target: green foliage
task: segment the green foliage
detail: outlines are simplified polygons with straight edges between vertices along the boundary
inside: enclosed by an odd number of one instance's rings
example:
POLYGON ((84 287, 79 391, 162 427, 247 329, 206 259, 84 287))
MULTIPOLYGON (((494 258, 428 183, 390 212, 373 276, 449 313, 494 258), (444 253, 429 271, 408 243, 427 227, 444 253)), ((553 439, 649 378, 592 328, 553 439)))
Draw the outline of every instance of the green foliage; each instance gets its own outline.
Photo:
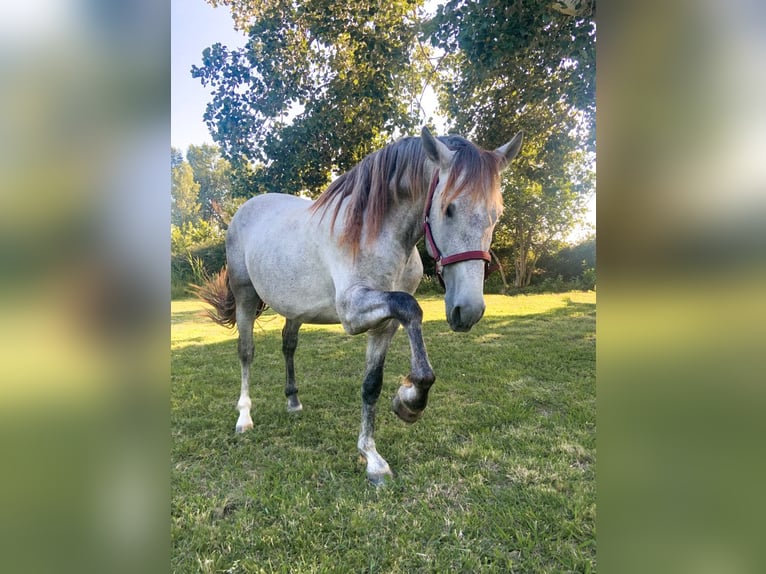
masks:
POLYGON ((226 198, 231 196, 230 164, 220 156, 217 146, 203 144, 201 145, 190 145, 186 154, 187 160, 193 171, 194 179, 199 185, 200 217, 209 220, 215 215, 214 203, 222 203, 226 198))
POLYGON ((192 243, 187 247, 172 252, 171 259, 171 295, 174 299, 188 295, 187 289, 189 283, 202 284, 204 278, 217 272, 226 265, 225 244, 220 234, 216 234, 205 242, 192 243))
POLYGON ((187 222, 179 226, 175 225, 171 225, 171 253, 175 255, 183 255, 194 248, 199 246, 217 242, 222 242, 224 238, 223 232, 216 225, 204 220, 200 220, 196 223, 187 222))
POLYGON ((186 295, 188 283, 201 284, 206 276, 220 270, 225 264, 225 251, 224 246, 225 230, 235 211, 247 198, 243 196, 248 194, 242 174, 247 172, 238 172, 221 156, 216 146, 205 144, 199 146, 189 145, 186 162, 178 149, 171 148, 171 162, 175 163, 173 185, 173 222, 171 226, 171 290, 174 298, 186 295), (181 190, 190 190, 186 195, 181 190))
POLYGON ((181 150, 171 146, 171 170, 181 164, 184 160, 183 154, 182 154, 181 150))
POLYGON ((444 291, 435 275, 424 275, 417 289, 416 294, 419 295, 440 295, 444 293, 444 291))
POLYGON ((545 276, 552 276, 561 275, 564 280, 570 281, 582 276, 584 272, 590 269, 594 269, 596 264, 596 242, 595 238, 589 238, 573 246, 565 246, 556 252, 540 260, 539 265, 545 272, 545 276))
POLYGON ((202 285, 208 281, 209 281, 211 274, 206 269, 203 260, 199 257, 193 256, 190 252, 187 257, 192 276, 192 282, 197 285, 202 285))
MULTIPOLYGON (((199 193, 200 185, 194 179, 194 175, 191 166, 186 162, 182 162, 171 169, 171 220, 173 224, 182 226, 188 223, 193 223, 197 221, 199 217, 200 208, 199 201, 199 193)), ((171 161, 175 161, 172 157, 171 161)))
POLYGON ((548 152, 566 148, 570 130, 578 128, 589 150, 593 150, 595 142, 595 2, 579 16, 571 17, 555 10, 546 2, 508 2, 504 0, 480 0, 472 2, 451 0, 439 7, 434 18, 427 26, 433 44, 447 53, 443 63, 442 102, 457 127, 473 131, 479 142, 496 148, 510 134, 522 127, 533 139, 537 134, 545 134, 541 141, 548 152))
POLYGON ((242 435, 234 435, 235 405, 240 386, 235 334, 200 316, 202 306, 193 300, 172 303, 171 466, 171 570, 175 572, 380 572, 395 573, 430 572, 594 572, 596 562, 595 293, 571 293, 563 295, 488 296, 486 317, 468 334, 451 333, 445 322, 442 297, 420 298, 424 313, 424 335, 437 377, 424 418, 411 427, 400 422, 385 406, 410 364, 408 340, 401 331, 393 340, 388 356, 376 430, 377 447, 396 473, 392 483, 377 489, 368 484, 356 450, 366 338, 346 336, 340 326, 304 326, 296 356, 296 369, 304 411, 296 416, 285 413, 284 374, 280 332, 283 322, 269 310, 255 328, 256 357, 252 373, 253 429, 242 435))
POLYGON ((596 290, 596 267, 585 267, 581 275, 577 280, 578 287, 583 290, 596 290))
POLYGON ((327 185, 333 172, 345 172, 398 131, 409 133, 416 127, 417 117, 412 105, 423 86, 416 52, 418 24, 414 10, 423 0, 361 0, 350 3, 322 0, 239 2, 235 0, 220 2, 233 8, 236 22, 247 22, 249 39, 244 49, 232 50, 218 43, 204 50, 201 65, 192 67, 192 75, 214 91, 204 117, 215 141, 220 145, 222 154, 236 167, 247 164, 260 165, 253 175, 255 190, 294 193, 306 190, 316 195, 327 185))

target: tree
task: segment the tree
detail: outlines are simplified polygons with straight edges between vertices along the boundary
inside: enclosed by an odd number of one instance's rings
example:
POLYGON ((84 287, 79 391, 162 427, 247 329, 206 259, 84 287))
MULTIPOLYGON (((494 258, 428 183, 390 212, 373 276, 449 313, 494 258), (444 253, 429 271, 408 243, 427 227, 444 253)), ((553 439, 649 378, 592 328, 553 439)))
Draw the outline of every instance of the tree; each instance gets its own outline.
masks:
POLYGON ((194 179, 199 185, 200 216, 207 221, 215 216, 214 204, 225 204, 232 195, 234 179, 230 163, 221 157, 218 147, 210 144, 195 145, 193 144, 188 147, 186 157, 194 175, 194 179))
POLYGON ((184 159, 181 150, 171 146, 171 169, 172 169, 179 165, 184 159))
POLYGON ((578 185, 569 180, 554 181, 547 185, 543 182, 531 180, 521 174, 511 174, 506 176, 504 183, 504 194, 505 212, 498 225, 498 238, 513 246, 513 261, 515 273, 514 286, 518 288, 529 285, 536 270, 537 263, 541 257, 549 253, 560 241, 572 227, 584 210, 581 192, 576 190, 578 185))
POLYGON ((595 237, 591 236, 574 245, 565 246, 540 261, 540 266, 545 269, 545 273, 548 277, 555 278, 559 275, 565 281, 571 281, 580 277, 586 272, 595 269, 596 263, 596 244, 595 237))
POLYGON ((440 69, 440 100, 456 131, 469 134, 480 144, 489 149, 496 147, 510 134, 521 129, 525 131, 525 142, 510 177, 504 179, 505 212, 498 227, 497 240, 513 244, 516 287, 528 285, 538 259, 554 242, 571 228, 583 212, 587 194, 592 190, 595 146, 595 2, 524 3, 501 0, 451 0, 439 8, 426 29, 434 45, 445 52, 440 69))
POLYGON ((174 225, 181 227, 188 223, 194 223, 199 219, 200 205, 198 201, 200 185, 194 181, 194 176, 193 171, 189 163, 184 161, 172 169, 172 189, 171 187, 172 201, 171 220, 174 225))
POLYGON ((249 38, 244 49, 232 50, 218 43, 204 50, 201 65, 192 67, 192 75, 214 91, 204 117, 213 137, 235 170, 253 164, 252 183, 258 191, 318 194, 328 183, 333 172, 344 172, 396 134, 413 132, 419 119, 413 104, 422 88, 422 60, 417 45, 418 22, 415 10, 424 0, 392 0, 382 3, 377 0, 264 0, 256 2, 237 0, 211 0, 212 5, 229 5, 239 28, 248 30, 249 38))

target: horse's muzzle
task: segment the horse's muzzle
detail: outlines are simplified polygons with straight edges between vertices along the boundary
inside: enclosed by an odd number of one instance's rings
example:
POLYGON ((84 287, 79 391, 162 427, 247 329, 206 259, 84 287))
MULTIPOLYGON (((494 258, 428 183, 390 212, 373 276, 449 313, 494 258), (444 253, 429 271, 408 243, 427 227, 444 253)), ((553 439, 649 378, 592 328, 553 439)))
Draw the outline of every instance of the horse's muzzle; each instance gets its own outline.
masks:
POLYGON ((482 318, 485 311, 485 306, 483 303, 480 305, 456 305, 447 309, 447 321, 453 331, 462 332, 467 332, 482 318))

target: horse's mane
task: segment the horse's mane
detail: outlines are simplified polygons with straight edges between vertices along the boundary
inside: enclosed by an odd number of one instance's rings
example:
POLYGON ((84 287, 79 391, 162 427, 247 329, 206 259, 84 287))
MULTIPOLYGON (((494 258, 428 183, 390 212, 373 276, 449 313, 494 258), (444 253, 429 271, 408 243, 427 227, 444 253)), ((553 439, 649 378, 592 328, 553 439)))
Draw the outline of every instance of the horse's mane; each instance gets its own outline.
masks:
MULTIPOLYGON (((420 137, 405 137, 367 156, 349 171, 335 179, 313 204, 311 210, 324 216, 334 202, 331 225, 335 225, 340 209, 344 202, 348 203, 340 239, 341 244, 350 248, 355 256, 358 252, 364 228, 367 233, 366 240, 371 241, 379 236, 384 219, 392 204, 396 204, 402 198, 414 199, 419 195, 427 193, 429 183, 423 168, 426 158, 420 137)), ((442 203, 443 209, 459 195, 464 193, 475 201, 483 199, 498 210, 502 211, 502 198, 499 187, 499 158, 496 154, 479 148, 464 138, 452 135, 437 138, 455 152, 442 203), (490 196, 485 193, 489 188, 490 196)))

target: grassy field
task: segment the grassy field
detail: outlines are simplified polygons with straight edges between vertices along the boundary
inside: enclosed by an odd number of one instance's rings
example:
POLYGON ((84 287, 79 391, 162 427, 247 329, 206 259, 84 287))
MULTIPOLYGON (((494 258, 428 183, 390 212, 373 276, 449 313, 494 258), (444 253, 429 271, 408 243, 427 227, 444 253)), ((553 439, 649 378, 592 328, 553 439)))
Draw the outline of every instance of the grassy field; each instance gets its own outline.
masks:
POLYGON ((346 336, 339 326, 303 326, 296 356, 296 368, 303 413, 289 415, 285 408, 280 318, 267 311, 255 329, 256 353, 251 388, 254 428, 244 435, 234 435, 239 381, 236 335, 200 316, 201 304, 190 299, 172 302, 172 571, 177 572, 397 572, 595 572, 595 292, 510 296, 488 295, 486 317, 467 335, 449 332, 440 297, 418 297, 425 313, 424 337, 437 378, 422 420, 409 427, 390 412, 390 400, 409 365, 409 346, 403 330, 396 334, 387 359, 376 434, 378 450, 391 466, 396 478, 381 489, 370 486, 356 450, 366 338, 346 336))

